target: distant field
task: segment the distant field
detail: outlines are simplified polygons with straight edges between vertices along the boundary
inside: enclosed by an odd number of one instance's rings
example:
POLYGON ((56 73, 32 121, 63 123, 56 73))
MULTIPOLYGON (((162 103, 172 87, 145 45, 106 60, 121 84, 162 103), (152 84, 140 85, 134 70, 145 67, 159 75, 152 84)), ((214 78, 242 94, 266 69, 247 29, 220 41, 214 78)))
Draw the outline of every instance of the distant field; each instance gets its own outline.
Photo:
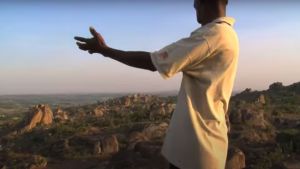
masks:
MULTIPOLYGON (((57 108, 55 107, 60 106, 64 108, 67 107, 77 106, 81 105, 90 104, 103 101, 107 99, 112 98, 119 97, 124 95, 133 94, 131 93, 114 93, 112 94, 109 93, 105 94, 68 94, 46 95, 11 95, 1 96, 0 94, 0 115, 3 114, 9 115, 13 114, 26 112, 29 108, 35 105, 40 104, 47 104, 51 106, 53 108, 57 108)), ((171 91, 169 92, 153 93, 148 93, 157 95, 162 96, 176 95, 178 93, 175 91, 171 91)))
POLYGON ((52 107, 56 107, 58 106, 65 107, 81 105, 95 103, 98 101, 102 101, 106 99, 120 96, 121 94, 80 94, 76 95, 16 95, 4 96, 0 96, 0 114, 10 114, 21 113, 25 111, 30 107, 39 104, 48 104, 52 107))

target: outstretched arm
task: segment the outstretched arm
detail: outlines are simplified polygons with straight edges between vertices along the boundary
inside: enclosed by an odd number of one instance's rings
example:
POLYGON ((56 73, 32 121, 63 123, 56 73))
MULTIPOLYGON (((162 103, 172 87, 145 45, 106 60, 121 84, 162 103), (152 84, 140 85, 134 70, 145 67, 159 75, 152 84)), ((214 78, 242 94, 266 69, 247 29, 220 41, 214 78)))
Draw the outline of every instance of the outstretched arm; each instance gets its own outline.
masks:
POLYGON ((103 38, 95 29, 91 28, 90 27, 90 31, 93 36, 92 38, 75 37, 75 40, 80 41, 76 43, 81 50, 87 51, 91 54, 95 53, 99 53, 106 57, 109 57, 120 62, 133 67, 140 68, 152 71, 156 71, 156 69, 151 60, 150 54, 149 52, 137 51, 124 51, 111 48, 107 46, 103 38))

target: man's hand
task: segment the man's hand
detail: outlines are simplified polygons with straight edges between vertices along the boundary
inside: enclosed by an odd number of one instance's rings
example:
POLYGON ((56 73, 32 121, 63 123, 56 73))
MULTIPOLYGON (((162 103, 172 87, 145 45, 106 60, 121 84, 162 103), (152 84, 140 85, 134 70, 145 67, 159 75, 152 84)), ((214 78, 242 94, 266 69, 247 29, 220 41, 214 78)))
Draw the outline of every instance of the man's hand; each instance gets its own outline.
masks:
POLYGON ((92 38, 75 37, 75 40, 79 41, 77 42, 76 42, 78 46, 81 50, 87 51, 91 54, 95 53, 99 53, 106 57, 113 59, 132 67, 140 68, 153 71, 157 71, 151 60, 151 56, 149 52, 139 51, 124 51, 111 48, 107 46, 102 37, 94 28, 90 27, 90 31, 93 36, 92 38))
POLYGON ((79 42, 76 42, 76 43, 81 50, 87 51, 91 54, 95 53, 99 53, 103 54, 104 50, 108 47, 105 42, 103 38, 94 28, 90 27, 90 33, 91 33, 93 37, 91 38, 75 37, 73 38, 79 42))

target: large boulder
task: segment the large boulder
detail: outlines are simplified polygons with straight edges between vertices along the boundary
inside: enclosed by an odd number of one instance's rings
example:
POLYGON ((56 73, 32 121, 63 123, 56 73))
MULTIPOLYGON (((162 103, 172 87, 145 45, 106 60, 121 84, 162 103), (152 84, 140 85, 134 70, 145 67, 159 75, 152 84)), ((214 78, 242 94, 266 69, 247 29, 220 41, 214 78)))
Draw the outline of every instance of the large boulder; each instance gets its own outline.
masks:
POLYGON ((140 102, 146 100, 144 99, 148 99, 143 96, 144 95, 138 94, 130 94, 132 95, 128 95, 121 98, 122 99, 121 101, 124 106, 125 104, 125 107, 127 107, 133 104, 134 103, 140 102))
POLYGON ((225 169, 242 169, 246 167, 246 163, 245 162, 246 158, 244 153, 239 149, 235 147, 229 147, 228 151, 227 160, 226 166, 225 169))
POLYGON ((257 101, 256 102, 260 104, 265 105, 266 103, 266 99, 264 94, 261 94, 257 99, 257 101))
POLYGON ((154 141, 163 142, 164 137, 166 133, 168 126, 168 124, 166 123, 160 123, 159 125, 151 124, 147 126, 140 132, 135 131, 131 133, 130 134, 129 136, 127 149, 130 150, 132 150, 136 148, 136 145, 138 145, 138 143, 145 142, 150 142, 154 141))
POLYGON ((157 125, 152 124, 144 129, 143 132, 146 137, 151 140, 158 139, 162 139, 165 135, 168 128, 168 124, 164 122, 162 123, 161 123, 157 125))
POLYGON ((242 109, 242 121, 246 124, 252 127, 262 129, 266 129, 271 126, 270 125, 269 123, 265 118, 265 112, 262 110, 242 109))
POLYGON ((101 138, 101 152, 105 154, 113 154, 118 152, 119 150, 119 144, 116 136, 114 135, 110 136, 108 136, 103 138, 102 140, 101 138))
POLYGON ((101 107, 102 106, 97 106, 91 113, 90 111, 90 115, 97 117, 103 117, 105 112, 105 108, 101 107))
POLYGON ((39 124, 44 125, 48 125, 52 124, 53 120, 53 113, 51 109, 48 105, 38 105, 33 108, 33 111, 28 113, 27 120, 25 120, 25 126, 22 131, 29 131, 36 127, 39 124))
POLYGON ((166 105, 165 110, 167 114, 172 114, 176 107, 176 104, 169 103, 167 104, 166 105))
POLYGON ((94 155, 98 155, 102 153, 101 144, 100 140, 99 142, 98 140, 94 145, 94 155))
POLYGON ((68 120, 69 120, 67 112, 63 110, 59 107, 58 107, 54 114, 54 118, 55 120, 60 122, 64 122, 68 120))
POLYGON ((274 130, 265 130, 251 129, 248 129, 241 131, 237 139, 240 144, 261 144, 270 143, 274 143, 275 141, 276 134, 274 130))
POLYGON ((175 108, 175 104, 171 104, 159 103, 160 104, 154 103, 155 104, 151 105, 151 111, 149 113, 149 118, 152 119, 153 119, 166 116, 171 114, 173 112, 175 108))
POLYGON ((42 111, 43 115, 41 120, 41 124, 48 125, 52 124, 53 120, 53 113, 49 105, 38 105, 40 106, 36 109, 39 111, 42 111))
POLYGON ((149 116, 150 119, 154 119, 158 117, 162 117, 167 115, 167 113, 165 103, 158 103, 160 104, 155 103, 153 104, 152 104, 150 109, 149 116))
POLYGON ((149 140, 149 138, 145 136, 146 135, 142 132, 131 132, 129 136, 127 149, 129 150, 133 150, 136 144, 140 142, 147 141, 149 140))
POLYGON ((266 119, 264 110, 260 109, 256 107, 253 107, 253 105, 246 105, 241 108, 236 108, 238 109, 231 110, 229 117, 231 123, 234 124, 244 124, 248 126, 249 127, 251 127, 259 129, 267 129, 271 127, 271 125, 266 119))
POLYGON ((140 98, 142 102, 147 103, 152 99, 150 95, 142 95, 140 98))

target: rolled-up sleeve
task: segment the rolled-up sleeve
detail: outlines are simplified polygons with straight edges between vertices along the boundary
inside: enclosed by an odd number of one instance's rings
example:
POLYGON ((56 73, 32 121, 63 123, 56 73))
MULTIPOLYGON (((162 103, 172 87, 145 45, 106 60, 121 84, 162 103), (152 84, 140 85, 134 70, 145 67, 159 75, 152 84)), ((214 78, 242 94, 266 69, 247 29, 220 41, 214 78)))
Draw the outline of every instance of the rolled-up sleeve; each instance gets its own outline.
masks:
POLYGON ((209 46, 207 40, 201 37, 187 37, 189 38, 184 38, 161 49, 157 51, 151 53, 151 60, 153 64, 156 68, 160 75, 165 79, 167 79, 173 76, 178 72, 188 70, 190 65, 197 60, 202 60, 206 57, 208 56, 209 50, 209 46))

